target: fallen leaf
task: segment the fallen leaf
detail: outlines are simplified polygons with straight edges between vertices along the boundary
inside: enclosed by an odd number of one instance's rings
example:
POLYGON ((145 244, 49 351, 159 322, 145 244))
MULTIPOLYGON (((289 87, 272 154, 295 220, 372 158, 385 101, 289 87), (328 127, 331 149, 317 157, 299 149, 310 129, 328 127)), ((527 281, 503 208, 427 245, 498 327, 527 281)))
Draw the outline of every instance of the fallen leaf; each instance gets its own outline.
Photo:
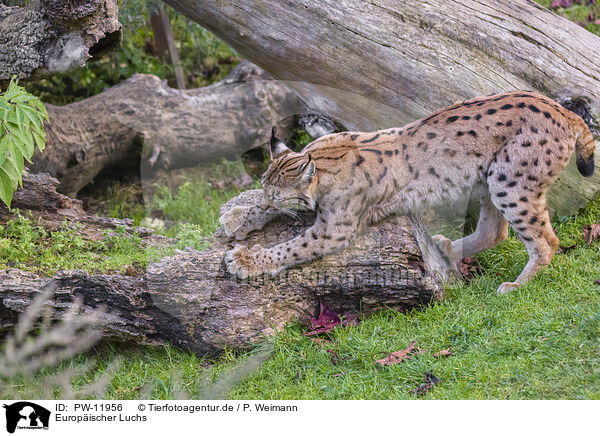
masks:
POLYGON ((409 392, 418 395, 424 395, 432 388, 436 385, 440 383, 440 380, 431 372, 433 371, 429 371, 425 374, 424 379, 425 383, 422 384, 417 387, 409 392))
POLYGON ((589 225, 585 225, 582 230, 584 242, 585 241, 589 246, 593 240, 595 240, 600 239, 600 223, 594 223, 596 224, 589 225))
POLYGON ((439 352, 434 353, 432 357, 436 358, 439 356, 448 356, 453 355, 455 354, 451 352, 450 349, 444 349, 439 352))
POLYGON ((461 272, 462 276, 466 279, 472 278, 473 276, 481 274, 482 269, 477 260, 471 257, 467 257, 462 260, 461 268, 461 272))
POLYGON ((575 245, 571 245, 569 246, 559 246, 558 250, 557 251, 558 254, 563 254, 568 252, 578 247, 575 245))
POLYGON ((336 326, 341 324, 340 317, 334 312, 324 303, 320 303, 320 312, 318 318, 312 317, 308 319, 310 327, 312 328, 312 330, 304 334, 308 336, 332 331, 336 326))
POLYGON ((332 311, 326 304, 320 302, 320 313, 318 318, 312 317, 308 318, 307 324, 311 327, 311 331, 305 333, 306 336, 311 336, 332 331, 335 327, 340 325, 345 326, 358 324, 358 314, 351 313, 347 313, 341 316, 332 311))
POLYGON ((338 377, 343 375, 345 373, 341 372, 340 373, 332 374, 331 377, 338 377))
POLYGON ((415 346, 415 341, 412 341, 406 349, 398 351, 388 354, 388 356, 382 359, 376 360, 375 363, 378 363, 384 366, 389 365, 394 365, 398 364, 404 360, 410 358, 412 354, 420 354, 424 352, 424 351, 415 346))
POLYGON ((551 8, 555 9, 560 7, 567 8, 571 6, 572 6, 572 0, 553 0, 551 4, 551 8))

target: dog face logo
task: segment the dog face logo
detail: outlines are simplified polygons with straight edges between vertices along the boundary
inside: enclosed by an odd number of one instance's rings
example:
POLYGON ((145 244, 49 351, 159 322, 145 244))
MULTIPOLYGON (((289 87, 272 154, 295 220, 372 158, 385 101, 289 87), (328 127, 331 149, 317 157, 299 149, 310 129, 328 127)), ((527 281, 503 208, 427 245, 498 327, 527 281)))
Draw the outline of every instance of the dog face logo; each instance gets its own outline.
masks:
POLYGON ((9 433, 14 433, 16 428, 35 429, 48 429, 49 421, 51 412, 43 407, 31 402, 21 401, 23 402, 17 402, 10 405, 2 405, 6 410, 6 428, 9 433))

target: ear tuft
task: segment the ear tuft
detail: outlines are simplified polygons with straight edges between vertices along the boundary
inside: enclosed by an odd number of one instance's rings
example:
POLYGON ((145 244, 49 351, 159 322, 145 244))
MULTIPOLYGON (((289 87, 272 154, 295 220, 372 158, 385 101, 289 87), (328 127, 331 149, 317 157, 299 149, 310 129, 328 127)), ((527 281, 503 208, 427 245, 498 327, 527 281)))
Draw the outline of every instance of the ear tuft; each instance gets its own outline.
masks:
POLYGON ((302 182, 306 184, 310 184, 313 180, 315 176, 315 171, 316 169, 315 164, 313 160, 309 160, 302 168, 300 178, 302 182))
POLYGON ((270 142, 270 149, 271 161, 281 156, 286 153, 291 151, 280 139, 275 136, 275 127, 273 127, 270 142))

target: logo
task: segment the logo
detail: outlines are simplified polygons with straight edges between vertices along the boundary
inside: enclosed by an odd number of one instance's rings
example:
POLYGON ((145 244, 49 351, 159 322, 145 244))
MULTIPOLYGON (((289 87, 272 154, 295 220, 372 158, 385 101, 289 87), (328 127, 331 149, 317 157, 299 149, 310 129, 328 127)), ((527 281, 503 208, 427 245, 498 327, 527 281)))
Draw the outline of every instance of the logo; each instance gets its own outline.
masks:
POLYGON ((8 405, 4 404, 3 406, 6 410, 6 428, 9 433, 14 433, 16 428, 23 429, 48 429, 49 421, 51 412, 43 407, 31 402, 22 401, 8 405))

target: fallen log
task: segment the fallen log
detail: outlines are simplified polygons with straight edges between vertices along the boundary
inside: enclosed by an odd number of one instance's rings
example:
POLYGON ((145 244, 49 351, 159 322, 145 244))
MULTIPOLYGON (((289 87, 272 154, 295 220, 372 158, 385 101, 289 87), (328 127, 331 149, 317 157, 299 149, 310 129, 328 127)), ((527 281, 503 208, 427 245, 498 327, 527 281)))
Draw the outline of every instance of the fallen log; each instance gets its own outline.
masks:
MULTIPOLYGON (((127 277, 116 275, 94 275, 81 271, 62 271, 50 279, 14 269, 0 271, 0 332, 14 328, 17 317, 43 289, 53 289, 54 295, 49 302, 56 310, 56 318, 72 304, 75 297, 82 297, 84 310, 105 306, 108 312, 104 315, 105 337, 113 340, 154 345, 170 343, 200 354, 220 352, 223 348, 247 348, 271 334, 292 320, 317 314, 320 302, 326 303, 335 311, 368 313, 382 308, 405 309, 424 305, 443 296, 443 282, 455 276, 456 272, 422 228, 405 217, 398 217, 371 229, 343 252, 287 271, 275 277, 260 277, 248 280, 236 280, 226 272, 222 261, 224 252, 233 246, 219 229, 215 234, 210 248, 203 251, 188 249, 150 265, 146 274, 140 277, 127 277)), ((268 245, 297 234, 313 221, 315 216, 305 216, 294 222, 274 221, 263 229, 250 234, 246 243, 268 245)), ((222 213, 234 206, 255 204, 260 199, 261 191, 247 191, 224 205, 222 213)))
POLYGON ((86 0, 75 2, 64 0, 34 0, 25 7, 11 7, 0 4, 0 86, 4 86, 14 75, 21 80, 38 79, 58 73, 68 72, 83 66, 88 59, 101 57, 106 53, 117 48, 121 44, 122 34, 122 27, 118 20, 117 2, 113 0, 86 0))
POLYGON ((50 122, 46 124, 47 145, 45 151, 34 154, 31 172, 48 172, 61 182, 60 191, 73 197, 103 171, 142 173, 147 182, 158 171, 189 167, 223 158, 237 159, 244 152, 267 143, 272 126, 301 113, 303 106, 299 99, 285 84, 274 81, 261 69, 247 62, 242 62, 222 81, 210 86, 189 90, 171 89, 156 76, 137 74, 100 94, 82 101, 63 106, 47 106, 50 122))
MULTIPOLYGON (((485 2, 476 0, 454 1, 436 0, 425 2, 378 0, 305 0, 298 2, 283 0, 209 0, 165 0, 169 5, 222 38, 246 58, 264 68, 277 79, 289 81, 314 111, 328 113, 352 130, 371 130, 404 125, 458 100, 516 89, 536 90, 556 99, 577 98, 586 105, 596 121, 600 121, 600 38, 529 0, 504 0, 485 2)), ((569 215, 593 198, 600 188, 600 170, 592 179, 582 179, 571 164, 549 194, 549 205, 561 215, 569 215)), ((600 165, 600 152, 595 157, 600 165)))

